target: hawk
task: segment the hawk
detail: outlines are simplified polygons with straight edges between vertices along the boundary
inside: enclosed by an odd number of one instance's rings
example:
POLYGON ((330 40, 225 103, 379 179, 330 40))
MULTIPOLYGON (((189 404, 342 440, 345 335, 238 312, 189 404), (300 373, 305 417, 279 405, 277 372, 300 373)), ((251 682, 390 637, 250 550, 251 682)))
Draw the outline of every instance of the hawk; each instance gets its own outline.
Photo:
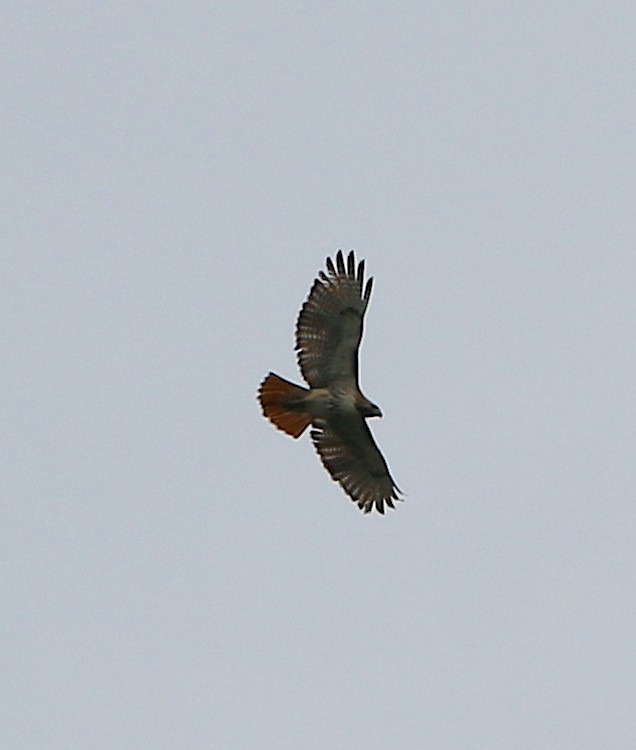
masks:
POLYGON ((320 271, 299 314, 296 329, 296 346, 299 368, 309 388, 296 385, 270 372, 260 385, 258 396, 263 414, 279 429, 296 439, 311 425, 310 437, 326 470, 363 512, 368 513, 374 508, 383 515, 385 504, 394 509, 393 500, 402 500, 398 493, 403 494, 392 479, 386 462, 375 442, 366 421, 369 417, 382 417, 380 409, 362 394, 359 386, 358 367, 358 353, 363 331, 363 321, 372 290, 373 278, 369 278, 364 286, 364 259, 356 266, 354 251, 350 252, 345 262, 342 251, 338 251, 334 261, 326 259, 327 273, 320 271))

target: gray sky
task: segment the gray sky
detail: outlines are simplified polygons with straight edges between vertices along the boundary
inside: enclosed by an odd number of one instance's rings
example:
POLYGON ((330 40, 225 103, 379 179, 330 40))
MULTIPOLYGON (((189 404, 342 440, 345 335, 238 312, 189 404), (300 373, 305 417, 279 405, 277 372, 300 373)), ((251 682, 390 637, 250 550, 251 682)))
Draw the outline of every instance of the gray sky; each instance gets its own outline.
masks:
POLYGON ((2 13, 2 338, 2 653, 1 748, 37 749, 473 749, 632 748, 636 746, 635 350, 636 296, 636 11, 633 2, 451 3, 152 3, 10 2, 2 13), (363 516, 322 469, 307 438, 292 442, 262 419, 254 396, 268 369, 299 381, 293 350, 294 320, 317 271, 338 248, 355 249, 376 279, 361 356, 361 386, 386 414, 371 427, 407 500, 387 516, 363 516))

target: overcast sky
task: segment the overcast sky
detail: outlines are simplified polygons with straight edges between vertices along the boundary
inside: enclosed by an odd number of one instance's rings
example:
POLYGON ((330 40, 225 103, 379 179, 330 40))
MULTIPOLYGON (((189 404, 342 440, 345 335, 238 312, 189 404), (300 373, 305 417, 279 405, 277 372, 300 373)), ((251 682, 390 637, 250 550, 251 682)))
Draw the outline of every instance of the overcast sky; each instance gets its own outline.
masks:
POLYGON ((0 747, 24 750, 254 750, 421 750, 576 750, 636 748, 636 345, 636 7, 633 2, 262 2, 20 2, 7 2, 1 22, 2 286, 1 448, 2 475, 0 747), (406 501, 388 514, 364 516, 323 470, 306 436, 294 442, 263 420, 254 396, 269 369, 299 382, 293 349, 294 320, 317 272, 337 249, 355 249, 375 281, 361 353, 361 387, 385 414, 370 425, 406 501))

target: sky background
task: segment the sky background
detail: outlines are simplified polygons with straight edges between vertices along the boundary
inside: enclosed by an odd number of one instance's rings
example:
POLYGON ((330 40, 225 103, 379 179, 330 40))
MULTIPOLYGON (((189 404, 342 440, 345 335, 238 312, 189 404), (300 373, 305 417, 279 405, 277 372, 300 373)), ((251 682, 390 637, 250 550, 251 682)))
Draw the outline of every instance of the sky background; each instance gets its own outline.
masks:
POLYGON ((0 30, 1 279, 1 628, 0 747, 24 750, 323 749, 547 750, 636 747, 636 344, 636 6, 631 2, 267 2, 10 2, 2 6, 0 30), (297 313, 324 258, 353 248, 376 279, 361 352, 361 385, 386 415, 370 425, 407 500, 385 516, 361 514, 323 470, 307 438, 293 442, 262 419, 255 397, 259 382, 270 369, 298 382, 292 339, 297 313))

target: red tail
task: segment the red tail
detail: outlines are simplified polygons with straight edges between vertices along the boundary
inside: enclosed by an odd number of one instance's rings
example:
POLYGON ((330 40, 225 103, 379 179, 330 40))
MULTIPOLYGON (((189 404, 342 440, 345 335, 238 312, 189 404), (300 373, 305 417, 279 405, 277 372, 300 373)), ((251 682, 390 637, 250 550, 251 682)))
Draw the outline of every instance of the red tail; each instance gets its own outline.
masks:
POLYGON ((259 400, 264 414, 277 428, 297 439, 309 425, 311 420, 309 414, 299 410, 303 407, 298 403, 304 399, 308 391, 270 372, 259 388, 259 400))

